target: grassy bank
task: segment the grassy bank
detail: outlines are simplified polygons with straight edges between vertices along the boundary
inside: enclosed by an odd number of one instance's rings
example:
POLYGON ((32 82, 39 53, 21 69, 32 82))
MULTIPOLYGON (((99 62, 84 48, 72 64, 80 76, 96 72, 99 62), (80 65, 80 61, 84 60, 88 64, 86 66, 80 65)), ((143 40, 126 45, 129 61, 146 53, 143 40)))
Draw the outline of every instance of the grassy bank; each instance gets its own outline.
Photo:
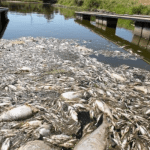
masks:
MULTIPOLYGON (((150 5, 144 5, 138 0, 58 0, 58 4, 69 6, 74 6, 74 8, 79 8, 83 10, 90 11, 98 10, 102 9, 106 11, 113 12, 119 14, 127 14, 131 15, 136 14, 150 15, 150 5)), ((131 20, 118 19, 117 27, 123 27, 127 29, 133 30, 134 28, 134 22, 131 20)), ((92 20, 94 21, 93 18, 92 20)))
MULTIPOLYGON (((134 30, 134 21, 130 20, 120 19, 118 19, 117 26, 120 27, 125 28, 130 30, 134 30)), ((78 10, 74 8, 70 9, 71 8, 58 8, 61 14, 64 15, 66 19, 75 17, 75 13, 74 12, 78 10)), ((91 21, 95 21, 96 17, 92 16, 91 19, 91 21)))
POLYGON ((150 5, 144 6, 146 5, 142 5, 138 0, 58 0, 58 4, 70 6, 75 6, 83 8, 84 10, 88 10, 103 9, 107 11, 113 12, 119 14, 131 14, 129 15, 136 14, 141 14, 150 15, 150 5))

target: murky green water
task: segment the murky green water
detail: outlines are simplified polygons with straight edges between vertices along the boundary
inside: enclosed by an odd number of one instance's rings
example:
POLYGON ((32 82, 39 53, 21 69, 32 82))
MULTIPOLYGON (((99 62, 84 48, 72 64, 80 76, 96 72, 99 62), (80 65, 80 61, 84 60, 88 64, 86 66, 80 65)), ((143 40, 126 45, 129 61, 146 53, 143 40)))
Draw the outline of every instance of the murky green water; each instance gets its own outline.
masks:
POLYGON ((103 27, 104 26, 98 26, 93 22, 80 21, 75 19, 74 10, 61 8, 55 8, 50 5, 46 4, 27 4, 7 3, 3 3, 3 7, 9 7, 8 18, 9 18, 9 22, 7 26, 3 35, 2 34, 2 38, 7 39, 16 39, 20 37, 27 36, 31 36, 35 37, 39 36, 48 38, 50 37, 62 39, 74 39, 78 41, 80 45, 85 45, 89 48, 96 50, 94 51, 103 50, 108 50, 113 51, 117 50, 125 53, 129 53, 125 50, 129 50, 142 56, 143 60, 142 59, 134 60, 125 60, 117 58, 107 57, 102 56, 104 55, 97 55, 99 56, 94 55, 90 56, 97 58, 99 61, 110 64, 113 66, 118 66, 124 64, 134 67, 138 67, 143 68, 150 70, 150 65, 145 62, 150 62, 150 49, 148 46, 150 43, 144 39, 134 36, 131 30, 126 29, 117 27, 117 29, 115 30, 103 27), (125 45, 124 49, 120 47, 125 45))

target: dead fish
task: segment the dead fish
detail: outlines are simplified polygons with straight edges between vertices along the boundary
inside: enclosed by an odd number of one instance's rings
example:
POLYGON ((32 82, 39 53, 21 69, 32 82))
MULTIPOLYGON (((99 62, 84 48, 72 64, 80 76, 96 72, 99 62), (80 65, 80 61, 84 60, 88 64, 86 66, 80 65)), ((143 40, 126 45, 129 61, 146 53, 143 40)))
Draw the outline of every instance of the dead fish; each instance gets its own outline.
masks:
POLYGON ((25 119, 31 116, 38 111, 37 109, 28 105, 22 105, 24 106, 20 106, 16 108, 14 108, 6 112, 3 112, 0 116, 0 123, 1 121, 5 121, 18 120, 25 119))
POLYGON ((138 91, 140 91, 146 94, 147 94, 148 91, 146 87, 144 86, 134 86, 134 89, 138 91))
POLYGON ((50 130, 51 126, 47 124, 44 124, 40 126, 37 130, 41 136, 42 135, 44 137, 51 135, 50 134, 50 130))
POLYGON ((18 150, 62 150, 60 148, 53 146, 51 146, 51 147, 47 145, 47 144, 40 140, 34 140, 36 141, 31 141, 26 143, 25 145, 20 147, 18 150))
POLYGON ((42 121, 36 120, 34 121, 27 122, 22 126, 25 127, 38 127, 42 125, 42 121))
POLYGON ((116 78, 116 79, 121 81, 125 81, 126 79, 119 75, 118 74, 112 73, 112 77, 116 78))
POLYGON ((113 117, 111 112, 108 106, 103 102, 102 101, 96 100, 95 103, 96 105, 99 109, 100 110, 104 113, 106 113, 113 121, 113 117))
POLYGON ((136 125, 139 127, 139 131, 140 131, 142 135, 147 135, 148 133, 144 126, 142 126, 136 125))
POLYGON ((72 138, 72 137, 67 135, 61 134, 59 135, 55 135, 51 136, 51 139, 56 140, 61 140, 65 141, 73 139, 72 138))
POLYGON ((126 79, 120 75, 115 73, 110 73, 110 72, 106 70, 106 73, 111 77, 121 81, 125 81, 126 79))
POLYGON ((96 89, 96 90, 99 94, 104 95, 106 93, 101 89, 96 89))
POLYGON ((73 107, 77 109, 80 108, 85 109, 86 108, 85 105, 81 104, 77 104, 79 103, 73 105, 73 107))
POLYGON ((74 108, 70 106, 68 108, 70 116, 71 116, 74 121, 78 122, 78 115, 74 108))
POLYGON ((30 72, 31 70, 31 68, 27 67, 24 66, 24 67, 17 69, 20 71, 26 72, 30 72))
POLYGON ((77 144, 73 150, 105 150, 107 145, 107 140, 108 130, 109 124, 106 117, 107 116, 103 116, 103 121, 101 125, 93 132, 91 134, 87 135, 80 140, 78 144, 77 144))
POLYGON ((3 143, 1 149, 2 150, 9 150, 10 146, 10 139, 8 137, 3 143))
POLYGON ((17 89, 20 90, 24 91, 27 90, 23 87, 19 85, 17 85, 17 89))
POLYGON ((123 138, 124 136, 127 132, 129 132, 130 127, 128 126, 126 126, 125 129, 121 130, 121 134, 123 138))
POLYGON ((78 140, 76 139, 72 139, 64 143, 58 145, 66 148, 73 148, 76 143, 78 140))
POLYGON ((68 100, 74 100, 78 99, 82 97, 82 94, 78 92, 69 91, 71 92, 62 93, 61 95, 63 99, 68 100))
POLYGON ((45 137, 43 137, 44 141, 49 142, 47 143, 58 145, 66 143, 66 147, 65 145, 66 148, 68 143, 69 146, 69 144, 73 144, 74 142, 73 140, 71 143, 72 137, 73 136, 69 136, 67 135, 62 134, 60 135, 53 135, 49 138, 45 137))
POLYGON ((90 110, 89 114, 90 112, 90 118, 93 119, 95 114, 94 110, 90 110))
POLYGON ((122 141, 121 145, 122 149, 125 149, 126 145, 127 147, 127 141, 128 143, 127 138, 126 136, 125 136, 122 141))
POLYGON ((150 109, 148 109, 145 113, 146 115, 150 115, 150 109))
POLYGON ((13 85, 8 85, 8 86, 11 90, 16 91, 18 89, 13 85))
POLYGON ((50 130, 45 128, 41 128, 39 131, 39 134, 45 137, 50 135, 50 130))
POLYGON ((4 102, 6 103, 0 103, 0 107, 8 106, 12 104, 10 103, 4 102))

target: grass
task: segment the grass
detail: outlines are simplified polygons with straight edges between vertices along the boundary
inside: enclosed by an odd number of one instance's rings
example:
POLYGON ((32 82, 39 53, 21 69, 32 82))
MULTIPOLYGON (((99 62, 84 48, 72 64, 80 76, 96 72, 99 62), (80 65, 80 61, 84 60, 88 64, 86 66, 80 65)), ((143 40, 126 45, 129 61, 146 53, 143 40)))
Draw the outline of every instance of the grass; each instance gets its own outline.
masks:
MULTIPOLYGON (((75 8, 79 8, 83 11, 92 11, 97 9, 98 10, 102 9, 106 11, 113 12, 119 14, 127 14, 131 15, 136 14, 150 15, 150 5, 141 5, 143 4, 138 1, 140 0, 58 0, 58 4, 70 6, 72 7, 73 5, 75 8)), ((120 27, 123 27, 132 30, 134 29, 134 25, 133 27, 134 22, 130 20, 118 19, 118 21, 117 25, 120 27)), ((96 19, 93 17, 90 19, 93 21, 96 19)))
POLYGON ((141 14, 150 15, 150 5, 143 5, 137 0, 58 0, 58 4, 70 6, 75 6, 80 7, 84 10, 88 10, 101 9, 119 14, 131 14, 129 15, 136 14, 141 14))

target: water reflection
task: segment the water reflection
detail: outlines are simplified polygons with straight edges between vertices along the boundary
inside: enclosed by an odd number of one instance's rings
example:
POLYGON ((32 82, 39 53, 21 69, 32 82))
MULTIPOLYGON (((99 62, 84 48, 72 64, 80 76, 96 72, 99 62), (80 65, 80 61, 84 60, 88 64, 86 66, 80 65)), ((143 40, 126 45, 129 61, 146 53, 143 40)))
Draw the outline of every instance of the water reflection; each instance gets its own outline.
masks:
POLYGON ((149 50, 148 46, 149 40, 136 35, 134 35, 132 40, 132 44, 133 42, 134 44, 144 48, 147 49, 148 48, 149 50))
POLYGON ((139 37, 135 35, 133 37, 132 41, 130 42, 119 37, 120 36, 115 35, 115 29, 109 28, 108 28, 105 26, 104 26, 97 24, 95 26, 88 21, 82 20, 84 21, 79 20, 75 20, 75 22, 89 29, 93 32, 110 41, 118 45, 119 46, 124 46, 124 49, 128 50, 132 50, 133 52, 138 54, 143 57, 143 58, 146 62, 150 63, 150 44, 149 40, 139 37))
POLYGON ((51 4, 40 3, 40 4, 24 3, 4 3, 6 2, 2 3, 2 7, 8 7, 9 9, 9 11, 15 11, 13 12, 23 13, 25 15, 28 13, 37 12, 35 13, 42 14, 40 13, 44 14, 44 16, 48 21, 54 18, 54 8, 57 13, 57 8, 51 7, 51 4))

